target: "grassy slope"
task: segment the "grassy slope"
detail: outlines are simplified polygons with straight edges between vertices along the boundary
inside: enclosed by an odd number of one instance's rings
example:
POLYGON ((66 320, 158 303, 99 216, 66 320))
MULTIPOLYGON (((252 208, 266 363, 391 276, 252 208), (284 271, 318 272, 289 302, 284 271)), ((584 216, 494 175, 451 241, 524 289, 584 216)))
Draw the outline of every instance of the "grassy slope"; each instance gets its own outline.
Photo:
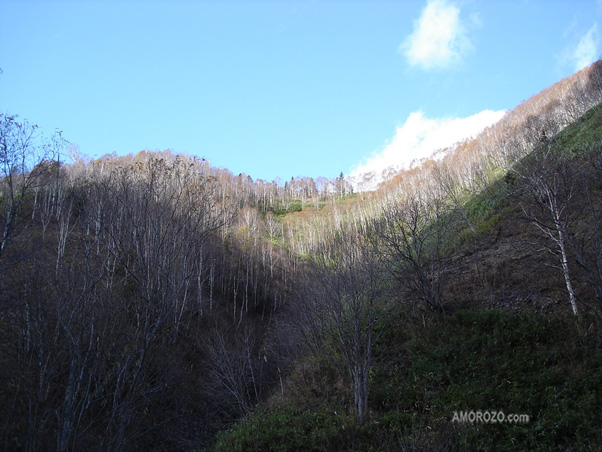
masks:
POLYGON ((362 427, 355 424, 350 413, 342 368, 324 356, 311 358, 290 379, 283 395, 277 395, 269 404, 219 436, 215 451, 296 451, 441 450, 446 446, 451 450, 596 450, 602 439, 602 397, 597 389, 602 387, 602 356, 593 336, 581 334, 572 319, 537 317, 500 311, 465 310, 443 320, 431 318, 419 322, 393 313, 377 348, 371 383, 371 422, 362 427), (454 411, 501 411, 505 414, 527 414, 531 422, 524 424, 453 423, 454 411))
MULTIPOLYGON (((464 240, 457 248, 453 258, 454 264, 449 279, 454 282, 448 286, 448 298, 454 305, 510 309, 521 311, 528 309, 543 313, 564 312, 568 309, 568 298, 566 289, 556 257, 542 248, 548 242, 537 228, 525 221, 521 208, 507 196, 508 190, 514 189, 506 183, 514 177, 510 172, 506 177, 501 178, 484 192, 467 202, 467 209, 480 234, 474 238, 467 229, 459 234, 464 240)), ((556 138, 553 147, 562 157, 569 159, 574 176, 573 184, 580 188, 579 171, 590 171, 593 159, 602 159, 602 105, 592 109, 576 122, 569 126, 556 138)), ((591 288, 584 282, 585 278, 579 267, 573 266, 574 283, 578 299, 589 304, 592 296, 591 288)), ((589 211, 587 200, 579 190, 575 190, 576 195, 573 199, 573 211, 589 211)), ((520 165, 529 165, 532 156, 527 156, 520 165)), ((602 184, 594 197, 600 201, 602 184)), ((588 230, 588 223, 583 221, 579 228, 588 230)))
MULTIPOLYGON (((452 271, 448 290, 457 312, 445 319, 407 316, 398 308, 391 308, 375 351, 375 360, 371 376, 371 422, 359 427, 352 418, 344 368, 338 357, 328 353, 308 358, 300 363, 283 388, 267 404, 218 437, 215 451, 249 451, 443 450, 597 450, 602 442, 602 353, 599 320, 587 317, 581 326, 570 317, 560 275, 546 266, 547 253, 536 253, 530 246, 534 232, 519 220, 520 212, 496 188, 468 202, 468 208, 481 234, 477 238, 466 238, 456 249, 457 264, 452 271), (501 410, 505 414, 528 414, 531 420, 524 424, 454 423, 453 414, 462 410, 501 410)), ((597 147, 602 140, 602 108, 595 108, 564 132, 557 141, 572 156, 597 147)))

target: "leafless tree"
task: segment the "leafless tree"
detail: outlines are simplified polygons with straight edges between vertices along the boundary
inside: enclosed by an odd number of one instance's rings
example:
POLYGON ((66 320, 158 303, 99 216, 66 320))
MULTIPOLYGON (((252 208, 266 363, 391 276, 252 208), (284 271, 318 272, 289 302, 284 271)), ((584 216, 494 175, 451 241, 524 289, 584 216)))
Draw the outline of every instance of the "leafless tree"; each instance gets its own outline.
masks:
POLYGON ((10 240, 17 234, 22 223, 34 207, 27 196, 35 188, 44 174, 51 169, 52 165, 40 163, 52 161, 57 158, 61 149, 66 143, 59 132, 47 139, 39 132, 38 127, 25 121, 21 121, 15 116, 0 114, 0 206, 2 213, 0 220, 0 258, 4 252, 10 240))
POLYGON ((572 208, 575 226, 574 231, 568 235, 568 244, 577 264, 584 272, 586 281, 593 290, 598 303, 598 313, 601 313, 602 305, 602 201, 600 192, 602 176, 602 160, 600 156, 598 145, 594 145, 582 150, 582 154, 571 162, 565 162, 565 166, 574 167, 578 176, 574 184, 575 195, 573 199, 578 200, 572 208))
POLYGON ((207 365, 214 391, 235 402, 241 414, 248 414, 258 402, 262 391, 264 367, 268 364, 267 354, 261 348, 262 342, 260 333, 248 323, 240 328, 225 328, 215 325, 203 348, 207 356, 207 365))
POLYGON ((375 237, 380 256, 392 276, 405 288, 408 295, 415 295, 431 309, 444 314, 444 292, 447 260, 445 247, 450 237, 457 220, 454 214, 441 199, 429 198, 415 194, 397 202, 390 203, 385 209, 381 217, 374 220, 375 237))
POLYGON ((308 292, 306 296, 305 323, 306 333, 314 339, 319 335, 332 344, 345 360, 353 394, 354 409, 360 423, 364 423, 368 418, 369 373, 372 363, 372 351, 378 333, 379 305, 384 293, 381 268, 366 237, 367 231, 364 227, 363 230, 342 232, 333 236, 329 244, 318 251, 315 258, 308 292))
POLYGON ((476 229, 469 217, 462 202, 462 187, 459 181, 455 180, 454 179, 451 169, 441 163, 434 168, 433 175, 443 193, 452 203, 457 212, 459 213, 464 221, 473 233, 476 234, 476 229))
POLYGON ((519 194, 521 198, 521 206, 527 220, 538 228, 550 242, 546 249, 558 257, 558 266, 562 271, 572 311, 576 316, 580 315, 572 280, 569 264, 569 245, 573 238, 572 226, 576 215, 573 199, 575 192, 575 186, 572 172, 570 166, 566 165, 554 154, 552 143, 547 142, 531 158, 513 168, 513 172, 523 181, 519 194))

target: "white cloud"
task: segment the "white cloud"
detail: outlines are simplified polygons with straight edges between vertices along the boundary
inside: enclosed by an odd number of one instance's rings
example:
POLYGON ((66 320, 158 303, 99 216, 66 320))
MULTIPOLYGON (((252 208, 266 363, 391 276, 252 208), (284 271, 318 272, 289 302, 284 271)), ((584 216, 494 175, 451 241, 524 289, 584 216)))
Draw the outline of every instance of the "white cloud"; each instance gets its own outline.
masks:
POLYGON ((597 60, 599 52, 598 50, 599 40, 599 36, 596 23, 595 23, 581 39, 572 53, 571 58, 574 64, 574 70, 577 71, 587 66, 597 60))
POLYGON ((406 169, 411 167, 412 163, 431 156, 438 150, 449 147, 466 139, 475 136, 485 128, 501 119, 505 112, 486 110, 465 118, 432 119, 425 117, 421 111, 411 113, 403 125, 396 128, 395 136, 378 151, 350 171, 350 179, 356 182, 356 189, 372 189, 385 178, 383 174, 388 171, 406 169), (367 175, 373 175, 372 181, 366 186, 361 187, 361 181, 367 175))
POLYGON ((481 17, 481 14, 477 12, 470 14, 470 20, 472 24, 476 27, 480 27, 479 28, 483 26, 483 21, 481 17))
MULTIPOLYGON (((455 4, 446 0, 430 0, 422 13, 421 17, 414 24, 414 32, 408 36, 398 49, 405 55, 410 65, 422 68, 426 70, 448 68, 460 62, 465 54, 472 50, 473 46, 467 35, 466 26, 460 21, 460 10, 455 4)), ((472 21, 478 23, 481 19, 477 16, 473 15, 472 21)))

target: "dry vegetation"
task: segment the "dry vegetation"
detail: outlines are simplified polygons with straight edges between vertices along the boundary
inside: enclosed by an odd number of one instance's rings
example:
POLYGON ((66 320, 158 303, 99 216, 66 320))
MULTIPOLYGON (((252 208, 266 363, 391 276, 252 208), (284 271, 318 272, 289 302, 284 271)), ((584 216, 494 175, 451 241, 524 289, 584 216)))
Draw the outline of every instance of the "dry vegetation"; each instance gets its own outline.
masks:
MULTIPOLYGON (((602 80, 601 61, 527 100, 475 139, 446 152, 446 157, 396 175, 374 192, 354 194, 344 178, 296 178, 281 185, 234 174, 192 157, 145 152, 127 158, 108 155, 92 162, 73 155, 74 164, 63 164, 61 136, 45 137, 29 123, 4 114, 0 119, 0 375, 1 383, 0 443, 5 450, 195 450, 212 445, 216 434, 247 414, 245 422, 218 441, 220 450, 428 450, 452 444, 459 450, 474 441, 486 447, 489 435, 450 429, 446 411, 461 403, 479 409, 474 387, 446 379, 454 359, 479 369, 487 365, 476 350, 491 350, 486 328, 524 352, 515 364, 509 363, 510 350, 501 347, 494 364, 510 366, 508 380, 532 371, 535 379, 524 382, 543 392, 549 383, 528 361, 545 366, 550 355, 564 372, 572 358, 580 368, 569 374, 577 381, 600 378, 599 316, 602 305, 602 165, 600 161, 602 80), (474 334, 475 342, 454 356, 449 345, 436 340, 438 329, 459 342, 474 334), (552 325, 570 336, 565 349, 557 350, 557 336, 543 339, 552 325), (572 312, 580 317, 577 328, 568 320, 554 320, 554 315, 572 312), (524 312, 544 314, 552 320, 529 320, 524 312), (483 307, 517 314, 481 313, 483 307), (429 433, 415 415, 423 412, 429 433), (454 394, 449 388, 451 383, 464 387, 454 394), (518 340, 508 330, 523 334, 518 340)), ((586 448, 597 440, 587 428, 573 438, 586 448)), ((512 404, 523 395, 519 384, 510 399, 492 397, 488 403, 512 404)), ((555 430, 542 420, 542 434, 562 435, 566 426, 555 430)), ((589 392, 584 403, 591 414, 599 401, 589 392)), ((546 414, 531 397, 523 409, 546 414)), ((518 430, 511 433, 528 439, 536 430, 518 430)), ((559 405, 575 394, 570 391, 559 396, 559 405)))

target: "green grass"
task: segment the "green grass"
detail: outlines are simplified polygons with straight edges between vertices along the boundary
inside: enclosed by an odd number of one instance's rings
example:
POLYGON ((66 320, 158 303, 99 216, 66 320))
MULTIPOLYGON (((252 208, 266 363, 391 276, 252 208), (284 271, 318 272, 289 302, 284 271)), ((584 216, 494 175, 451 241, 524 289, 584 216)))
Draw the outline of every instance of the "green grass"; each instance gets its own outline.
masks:
POLYGON ((250 451, 254 450, 291 452, 300 451, 314 451, 338 449, 342 443, 349 445, 349 432, 354 431, 356 435, 359 431, 349 417, 340 416, 333 411, 319 411, 299 410, 292 406, 277 412, 269 412, 261 411, 252 416, 247 417, 239 424, 229 431, 219 436, 215 450, 234 451, 250 451))
MULTIPOLYGON (((547 145, 538 148, 514 164, 514 168, 504 173, 501 168, 491 169, 489 180, 493 180, 489 187, 481 193, 474 195, 467 193, 462 201, 463 208, 478 234, 486 233, 492 230, 503 220, 504 216, 510 214, 516 207, 509 202, 507 197, 508 189, 514 187, 520 182, 515 170, 523 171, 535 164, 538 156, 547 149, 547 145)), ((602 104, 591 109, 578 120, 561 131, 551 142, 553 152, 560 161, 578 159, 588 165, 595 160, 599 163, 601 158, 602 142, 602 104)), ((450 243, 450 250, 457 246, 470 241, 474 235, 466 224, 461 224, 461 229, 454 235, 458 238, 457 242, 450 243)))
POLYGON ((446 318, 408 319, 398 313, 390 313, 385 331, 376 346, 375 361, 371 374, 371 422, 361 427, 354 422, 344 385, 337 390, 337 381, 344 380, 344 372, 336 361, 318 359, 304 377, 296 375, 284 399, 254 413, 218 436, 215 451, 279 451, 298 450, 321 451, 372 450, 436 450, 447 445, 450 450, 499 450, 503 451, 594 450, 602 440, 602 397, 598 388, 602 387, 602 354, 593 335, 582 335, 571 317, 546 318, 487 310, 483 311, 462 311, 446 318), (454 411, 501 411, 505 414, 528 414, 531 421, 523 424, 453 423, 454 411))
POLYGON ((599 153, 602 142, 602 105, 598 105, 587 112, 580 118, 572 124, 566 127, 555 139, 555 148, 570 157, 576 156, 587 157, 589 152, 593 149, 599 153))
MULTIPOLYGON (((305 209, 314 209, 319 211, 323 209, 327 204, 326 202, 319 202, 309 201, 303 202, 299 199, 291 199, 286 203, 276 202, 266 210, 273 213, 278 221, 282 221, 287 215, 302 211, 305 209)), ((264 210, 263 214, 267 213, 264 210)))
POLYGON ((407 344, 408 356, 406 360, 407 372, 397 377, 397 385, 402 390, 374 391, 384 408, 403 408, 407 418, 406 422, 411 422, 415 406, 429 414, 431 423, 439 419, 451 419, 454 412, 463 410, 502 411, 506 414, 528 414, 531 420, 528 424, 515 425, 501 424, 490 425, 486 424, 459 425, 453 443, 454 449, 503 450, 516 450, 516 441, 520 440, 521 450, 554 450, 559 446, 572 447, 576 450, 584 450, 602 440, 601 398, 596 388, 602 386, 602 355, 595 345, 579 334, 572 318, 548 318, 504 313, 500 311, 463 311, 446 320, 434 319, 431 324, 416 331, 407 344))

